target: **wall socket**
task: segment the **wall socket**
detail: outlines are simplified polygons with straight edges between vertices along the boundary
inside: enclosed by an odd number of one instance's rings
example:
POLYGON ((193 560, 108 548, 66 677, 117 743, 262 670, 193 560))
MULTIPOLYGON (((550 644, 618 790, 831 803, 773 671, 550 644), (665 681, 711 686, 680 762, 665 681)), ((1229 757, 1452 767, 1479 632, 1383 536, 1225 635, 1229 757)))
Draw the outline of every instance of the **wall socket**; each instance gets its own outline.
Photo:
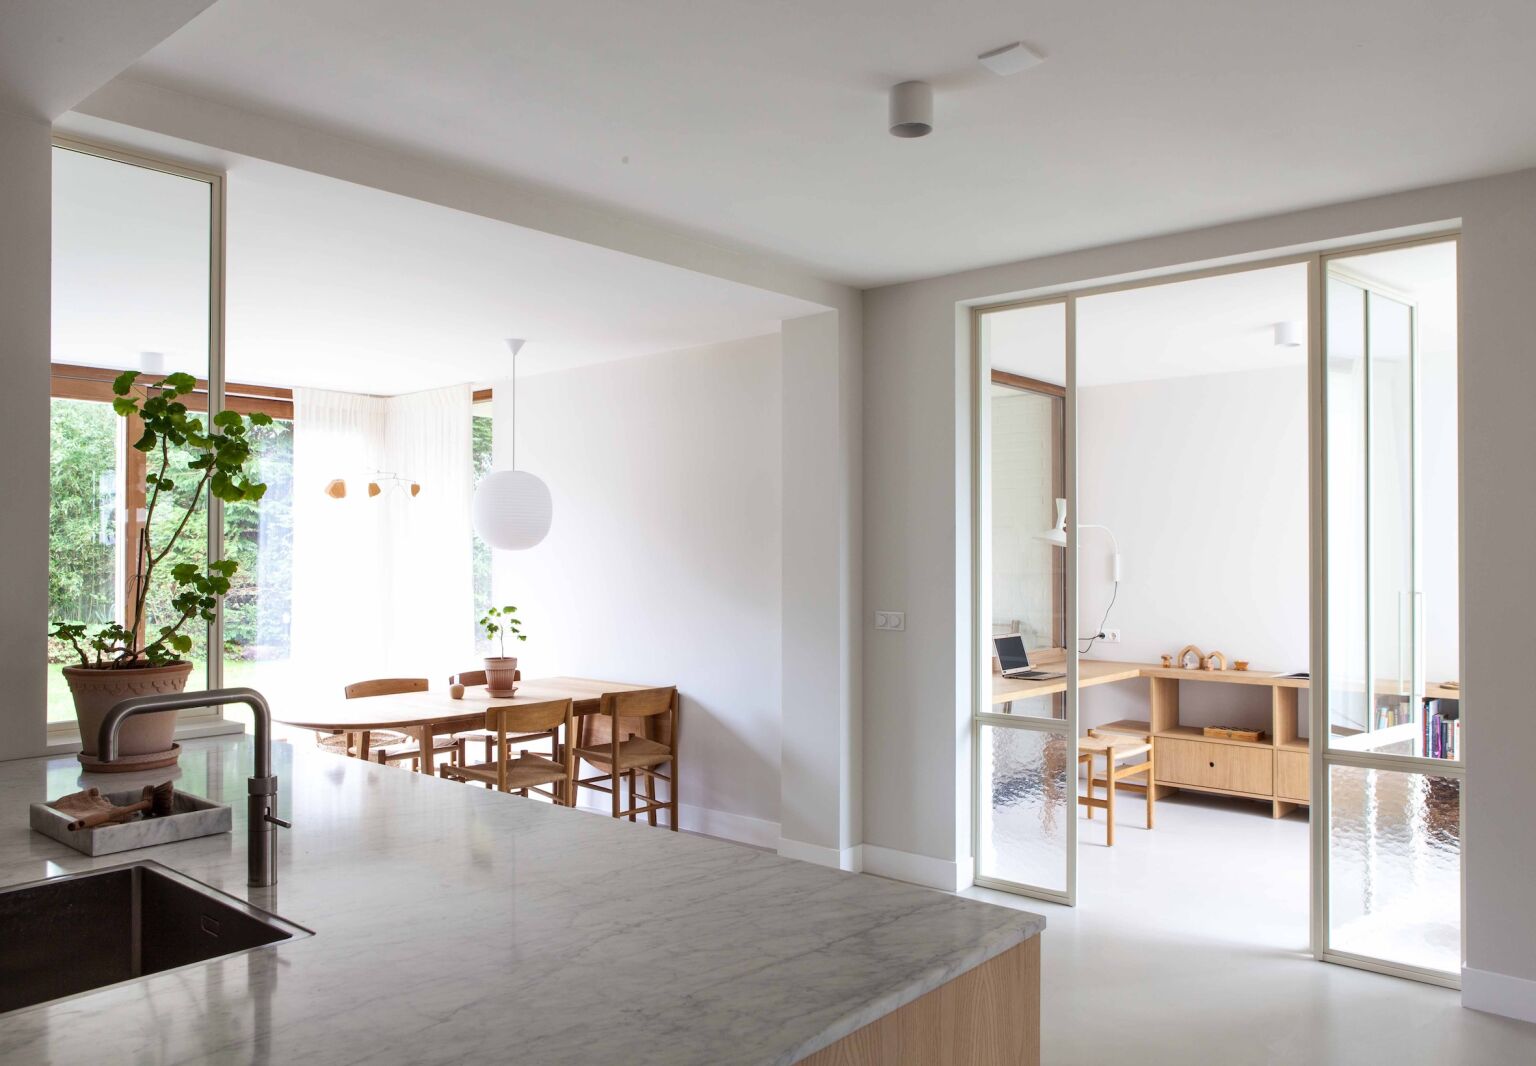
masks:
POLYGON ((1121 642, 1121 631, 1116 628, 1112 629, 1107 629, 1103 630, 1103 636, 1099 639, 1105 643, 1112 643, 1117 644, 1121 642))
POLYGON ((874 625, 877 630, 901 631, 905 629, 904 612, 884 611, 875 611, 874 616, 874 625))

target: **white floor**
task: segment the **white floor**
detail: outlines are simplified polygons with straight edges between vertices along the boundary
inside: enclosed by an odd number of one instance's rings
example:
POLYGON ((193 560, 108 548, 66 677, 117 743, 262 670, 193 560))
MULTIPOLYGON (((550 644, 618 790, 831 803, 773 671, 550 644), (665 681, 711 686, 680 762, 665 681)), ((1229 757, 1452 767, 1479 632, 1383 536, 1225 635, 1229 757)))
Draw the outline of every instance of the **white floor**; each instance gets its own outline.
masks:
POLYGON ((1268 806, 1183 793, 1158 802, 1156 830, 1145 831, 1137 802, 1120 806, 1115 847, 1103 847, 1103 820, 1080 822, 1079 905, 1073 909, 976 887, 963 895, 1046 914, 1050 922, 1043 941, 1043 1061, 1048 1066, 1314 1064, 1432 1064, 1436 1066, 1533 1066, 1536 1062, 1536 1026, 1462 1009, 1457 992, 1314 961, 1308 953, 1308 826, 1304 813, 1271 820, 1268 806))

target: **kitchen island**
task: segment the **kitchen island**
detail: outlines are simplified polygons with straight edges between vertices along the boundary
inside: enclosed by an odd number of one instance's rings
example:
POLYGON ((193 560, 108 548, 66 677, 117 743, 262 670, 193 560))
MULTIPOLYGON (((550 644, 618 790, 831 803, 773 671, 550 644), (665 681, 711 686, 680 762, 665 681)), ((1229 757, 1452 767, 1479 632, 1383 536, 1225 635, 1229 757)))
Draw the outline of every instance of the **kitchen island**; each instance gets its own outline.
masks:
MULTIPOLYGON (((248 738, 186 742, 176 787, 234 806, 234 833, 92 859, 27 828, 28 803, 77 790, 85 781, 73 756, 0 763, 0 886, 149 858, 313 931, 314 935, 0 1015, 0 1061, 7 1063, 349 1063, 690 1064, 1039 1063, 1039 917, 884 880, 834 871, 730 844, 631 824, 281 743, 274 746, 281 816, 295 824, 278 835, 278 884, 246 888, 244 801, 251 760, 248 738)), ((129 788, 165 778, 164 772, 109 777, 111 788, 129 788)))

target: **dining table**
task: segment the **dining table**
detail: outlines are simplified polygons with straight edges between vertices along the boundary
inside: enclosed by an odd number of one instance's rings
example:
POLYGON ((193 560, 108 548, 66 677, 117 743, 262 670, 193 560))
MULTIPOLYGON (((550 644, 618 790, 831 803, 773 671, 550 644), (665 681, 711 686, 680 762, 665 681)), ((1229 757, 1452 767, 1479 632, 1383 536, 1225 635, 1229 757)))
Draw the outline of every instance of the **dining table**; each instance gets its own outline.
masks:
MULTIPOLYGON (((448 684, 434 685, 423 691, 309 702, 290 711, 274 712, 274 718, 284 724, 323 733, 347 733, 349 747, 367 757, 369 734, 376 731, 396 731, 411 737, 423 752, 431 752, 435 737, 484 728, 489 710, 571 699, 575 716, 581 717, 598 713, 603 694, 643 690, 658 686, 563 676, 519 681, 512 696, 492 696, 484 685, 466 686, 461 697, 452 696, 448 684)), ((419 772, 429 775, 434 773, 432 758, 418 759, 419 772)))

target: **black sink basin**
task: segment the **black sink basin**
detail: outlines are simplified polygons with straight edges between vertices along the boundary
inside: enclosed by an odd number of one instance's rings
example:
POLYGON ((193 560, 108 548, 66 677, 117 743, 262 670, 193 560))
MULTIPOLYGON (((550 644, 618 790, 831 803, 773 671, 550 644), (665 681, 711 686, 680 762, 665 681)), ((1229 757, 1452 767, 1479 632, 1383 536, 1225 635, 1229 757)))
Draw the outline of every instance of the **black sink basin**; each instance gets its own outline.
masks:
POLYGON ((155 862, 144 861, 0 888, 0 1013, 170 969, 308 935, 309 931, 259 910, 155 862))

